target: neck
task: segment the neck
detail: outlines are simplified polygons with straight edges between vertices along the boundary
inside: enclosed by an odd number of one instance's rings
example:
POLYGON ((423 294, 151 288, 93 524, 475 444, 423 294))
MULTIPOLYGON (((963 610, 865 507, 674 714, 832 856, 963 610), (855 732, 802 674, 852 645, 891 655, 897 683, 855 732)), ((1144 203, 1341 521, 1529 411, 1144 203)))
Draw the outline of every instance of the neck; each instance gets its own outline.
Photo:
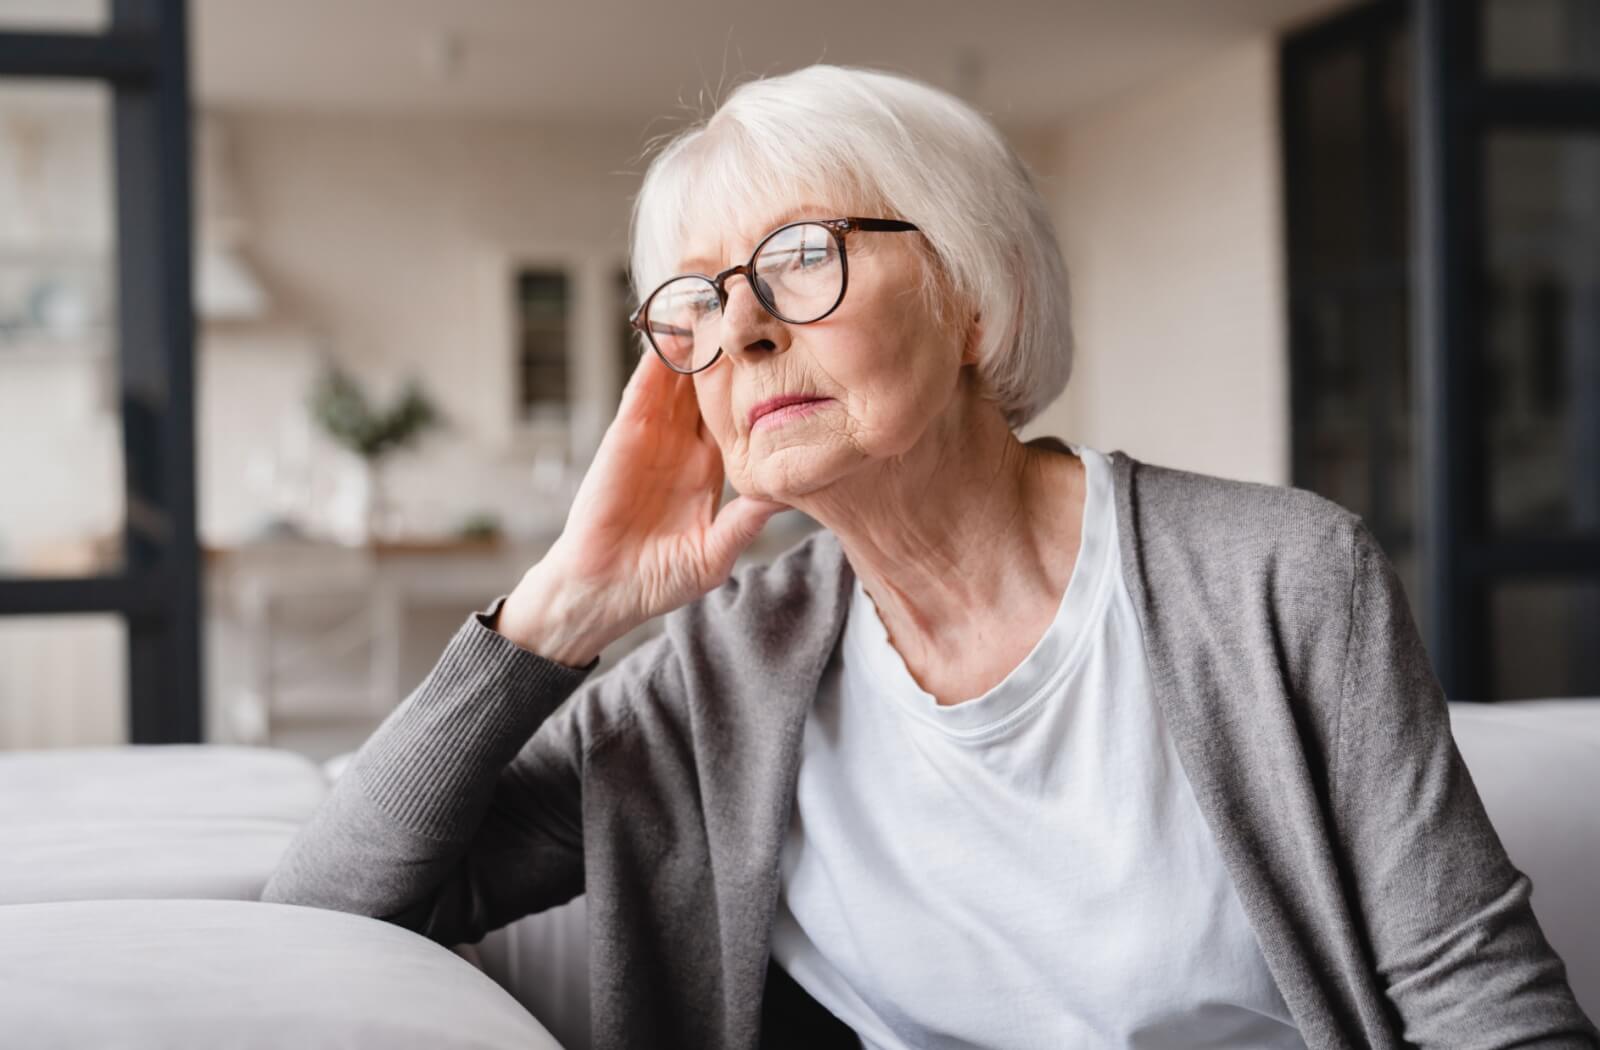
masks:
POLYGON ((1021 443, 992 402, 961 396, 906 453, 883 460, 793 504, 837 535, 848 561, 875 605, 894 645, 913 671, 976 662, 953 653, 1008 652, 1017 646, 1000 643, 1034 627, 1057 608, 1076 560, 1083 507, 1083 475, 1077 458, 1021 443))

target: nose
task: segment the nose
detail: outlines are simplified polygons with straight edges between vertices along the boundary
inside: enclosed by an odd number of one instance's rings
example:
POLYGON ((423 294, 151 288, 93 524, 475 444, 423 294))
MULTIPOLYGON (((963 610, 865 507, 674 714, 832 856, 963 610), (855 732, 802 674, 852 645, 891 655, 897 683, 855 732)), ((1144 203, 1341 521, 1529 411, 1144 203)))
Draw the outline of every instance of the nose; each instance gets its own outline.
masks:
POLYGON ((727 282, 727 303, 724 310, 721 347, 731 356, 741 356, 747 352, 773 352, 786 344, 785 325, 762 306, 748 280, 734 279, 727 282))

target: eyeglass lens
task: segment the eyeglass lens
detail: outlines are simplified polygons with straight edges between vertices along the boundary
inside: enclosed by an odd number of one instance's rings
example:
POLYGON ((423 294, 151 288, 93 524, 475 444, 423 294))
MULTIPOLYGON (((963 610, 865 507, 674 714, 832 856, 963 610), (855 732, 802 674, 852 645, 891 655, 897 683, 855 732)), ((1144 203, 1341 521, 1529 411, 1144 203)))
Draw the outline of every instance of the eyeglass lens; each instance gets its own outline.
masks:
MULTIPOLYGON (((821 318, 837 304, 843 289, 844 269, 836 238, 826 226, 801 223, 778 231, 762 244, 754 260, 754 290, 765 306, 782 320, 803 324, 821 318)), ((719 346, 722 308, 715 286, 706 278, 687 276, 671 280, 652 296, 644 319, 649 338, 668 363, 682 371, 695 371, 713 361, 719 346)))

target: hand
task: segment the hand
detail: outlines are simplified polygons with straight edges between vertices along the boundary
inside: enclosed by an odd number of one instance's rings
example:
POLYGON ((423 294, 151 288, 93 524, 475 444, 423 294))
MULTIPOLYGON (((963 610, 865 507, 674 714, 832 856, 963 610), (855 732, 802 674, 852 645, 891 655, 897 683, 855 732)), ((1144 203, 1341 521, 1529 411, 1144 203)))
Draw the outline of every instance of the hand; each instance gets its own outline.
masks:
POLYGON ((649 618, 666 613, 714 589, 729 577, 736 559, 784 504, 740 496, 719 508, 725 473, 720 450, 701 420, 692 377, 676 373, 648 351, 642 355, 625 388, 620 405, 579 488, 560 537, 509 598, 499 617, 502 633, 537 652, 574 664, 649 618))

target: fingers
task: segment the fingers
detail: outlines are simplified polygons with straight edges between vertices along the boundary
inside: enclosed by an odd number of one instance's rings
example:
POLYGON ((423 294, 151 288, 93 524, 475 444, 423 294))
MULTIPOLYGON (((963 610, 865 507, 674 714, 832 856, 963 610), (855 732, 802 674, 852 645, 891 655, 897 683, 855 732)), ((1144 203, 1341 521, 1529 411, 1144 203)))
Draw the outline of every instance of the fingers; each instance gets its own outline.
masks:
POLYGON ((660 361, 656 354, 646 351, 641 356, 625 387, 619 408, 619 414, 628 414, 644 420, 659 419, 669 424, 678 424, 699 418, 692 377, 675 371, 660 361))
POLYGON ((618 416, 631 421, 648 423, 657 416, 661 390, 669 377, 670 370, 658 360, 653 353, 646 351, 640 357, 625 387, 618 409, 618 416))
POLYGON ((715 436, 706 424, 703 413, 699 413, 699 421, 697 425, 697 436, 699 440, 716 458, 720 465, 723 461, 722 449, 715 436))
POLYGON ((694 380, 692 376, 677 373, 663 367, 663 371, 670 372, 674 381, 670 389, 667 416, 669 422, 689 426, 697 426, 699 419, 699 412, 694 380))
POLYGON ((644 395, 645 389, 652 380, 659 381, 660 377, 656 373, 671 371, 662 364, 654 353, 646 349, 640 354, 624 388, 619 408, 628 409, 644 395))
POLYGON ((726 578, 738 556, 754 541, 771 517, 786 508, 784 504, 739 495, 723 507, 717 515, 706 537, 706 550, 708 559, 719 577, 726 578))

